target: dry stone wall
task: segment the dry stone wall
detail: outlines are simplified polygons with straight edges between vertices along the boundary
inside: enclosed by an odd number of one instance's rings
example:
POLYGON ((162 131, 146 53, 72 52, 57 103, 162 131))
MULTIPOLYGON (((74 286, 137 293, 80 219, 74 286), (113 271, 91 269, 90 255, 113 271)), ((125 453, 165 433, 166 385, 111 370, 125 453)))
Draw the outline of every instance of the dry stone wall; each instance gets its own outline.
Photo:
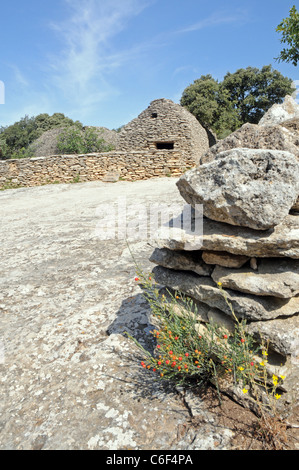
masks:
POLYGON ((121 179, 131 181, 147 179, 161 176, 179 176, 195 164, 193 159, 178 152, 166 150, 167 151, 148 151, 124 152, 118 151, 80 155, 59 155, 26 159, 16 159, 0 161, 0 189, 11 187, 25 186, 27 187, 53 183, 68 183, 76 181, 84 182, 97 180, 114 181, 121 179))

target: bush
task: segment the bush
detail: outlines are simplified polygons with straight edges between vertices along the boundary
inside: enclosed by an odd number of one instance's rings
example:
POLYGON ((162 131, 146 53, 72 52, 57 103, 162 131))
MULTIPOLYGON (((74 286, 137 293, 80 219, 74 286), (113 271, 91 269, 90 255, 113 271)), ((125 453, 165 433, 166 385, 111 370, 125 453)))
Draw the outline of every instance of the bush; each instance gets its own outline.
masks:
POLYGON ((109 144, 105 143, 104 139, 100 138, 98 133, 93 129, 90 128, 82 129, 77 126, 73 126, 66 129, 59 135, 57 143, 57 147, 60 152, 66 154, 80 154, 96 152, 104 152, 112 150, 113 146, 109 144))
POLYGON ((220 384, 225 389, 227 384, 240 387, 247 401, 259 417, 259 432, 269 445, 276 449, 282 448, 284 444, 286 426, 277 412, 276 402, 282 397, 279 391, 285 377, 273 374, 269 376, 267 368, 268 345, 264 341, 257 345, 251 336, 246 333, 246 320, 238 320, 220 282, 218 286, 231 310, 235 325, 234 331, 229 331, 213 322, 208 323, 203 326, 199 324, 197 308, 193 300, 178 292, 161 295, 151 275, 145 275, 139 270, 135 279, 143 289, 143 294, 150 305, 153 315, 155 327, 151 333, 156 341, 156 345, 152 353, 145 349, 135 338, 127 334, 141 350, 144 359, 140 365, 145 369, 156 374, 158 379, 171 381, 175 384, 182 384, 188 386, 196 386, 207 382, 215 384, 221 404, 220 384))

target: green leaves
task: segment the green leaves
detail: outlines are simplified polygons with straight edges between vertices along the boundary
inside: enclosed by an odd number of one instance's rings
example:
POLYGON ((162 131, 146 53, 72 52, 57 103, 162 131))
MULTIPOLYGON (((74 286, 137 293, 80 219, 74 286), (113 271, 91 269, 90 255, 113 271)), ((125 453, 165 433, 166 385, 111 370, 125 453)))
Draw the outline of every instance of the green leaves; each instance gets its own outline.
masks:
POLYGON ((5 142, 5 150, 4 145, 0 154, 0 159, 11 158, 21 158, 34 156, 33 151, 28 148, 30 144, 48 130, 59 127, 65 127, 75 125, 82 128, 82 124, 77 121, 75 122, 61 113, 55 113, 50 117, 46 112, 35 117, 26 116, 19 121, 5 128, 3 126, 0 130, 1 141, 5 142))
POLYGON ((289 47, 282 50, 278 58, 274 59, 280 62, 282 61, 287 62, 291 62, 296 67, 299 60, 299 13, 294 5, 290 10, 290 15, 285 19, 277 26, 276 31, 282 34, 281 43, 288 44, 289 47))
POLYGON ((198 120, 205 127, 210 128, 217 134, 218 138, 223 138, 240 127, 246 122, 255 123, 259 122, 264 113, 275 103, 281 103, 284 97, 288 94, 293 94, 293 89, 292 80, 284 76, 278 71, 273 69, 270 64, 259 69, 254 67, 248 67, 245 69, 239 69, 234 73, 228 72, 221 83, 210 75, 202 76, 184 90, 181 100, 181 105, 186 107, 198 120))
POLYGON ((57 146, 60 152, 66 154, 80 154, 96 152, 104 152, 112 150, 112 146, 105 143, 105 141, 99 137, 99 134, 95 130, 90 128, 82 129, 77 126, 73 126, 64 130, 58 137, 57 146))

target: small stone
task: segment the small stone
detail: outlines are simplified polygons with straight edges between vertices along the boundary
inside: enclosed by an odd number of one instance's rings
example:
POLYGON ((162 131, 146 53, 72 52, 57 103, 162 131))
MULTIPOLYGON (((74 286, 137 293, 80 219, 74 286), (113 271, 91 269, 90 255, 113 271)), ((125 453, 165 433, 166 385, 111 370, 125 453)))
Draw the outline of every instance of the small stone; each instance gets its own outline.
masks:
POLYGON ((247 256, 235 255, 225 252, 202 251, 202 257, 203 261, 207 264, 224 266, 222 267, 238 268, 242 267, 249 259, 247 256))
POLYGON ((163 266, 167 268, 181 270, 185 270, 192 271, 200 275, 206 276, 210 276, 213 268, 204 263, 201 257, 201 252, 187 252, 180 251, 170 250, 166 248, 160 249, 156 248, 150 257, 150 261, 158 265, 163 266))

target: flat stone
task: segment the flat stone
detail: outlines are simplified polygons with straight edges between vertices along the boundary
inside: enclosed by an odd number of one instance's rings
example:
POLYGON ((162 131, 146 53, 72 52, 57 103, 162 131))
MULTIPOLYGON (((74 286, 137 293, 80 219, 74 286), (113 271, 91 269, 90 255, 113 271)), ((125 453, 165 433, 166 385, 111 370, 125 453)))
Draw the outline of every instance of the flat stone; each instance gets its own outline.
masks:
POLYGON ((202 236, 192 234, 189 229, 162 227, 157 231, 153 244, 159 247, 164 247, 174 250, 180 250, 193 251, 197 250, 210 251, 223 251, 238 255, 242 255, 259 258, 270 257, 282 257, 299 258, 299 216, 292 215, 288 215, 281 224, 272 229, 265 231, 259 231, 248 228, 236 227, 231 225, 219 222, 213 221, 207 218, 199 219, 194 223, 203 224, 203 232, 202 236))
POLYGON ((205 276, 210 276, 212 272, 213 268, 210 266, 204 263, 201 257, 201 252, 191 252, 175 251, 164 248, 160 249, 156 248, 150 257, 150 261, 156 264, 167 268, 181 270, 185 270, 192 271, 200 275, 205 276))
POLYGON ((299 260, 276 258, 278 259, 263 259, 258 261, 258 266, 256 271, 248 268, 230 270, 226 268, 218 266, 213 270, 212 277, 216 283, 221 282, 223 287, 247 293, 263 296, 271 296, 283 298, 289 298, 299 294, 299 260))
POLYGON ((250 258, 246 256, 237 255, 233 255, 229 253, 225 252, 202 251, 202 257, 203 261, 207 264, 224 266, 222 267, 238 268, 242 267, 250 258))
MULTIPOLYGON (((223 295, 212 279, 194 274, 185 272, 179 272, 158 266, 153 269, 154 278, 157 282, 174 290, 182 292, 187 295, 220 310, 228 315, 233 316, 231 311, 225 300, 223 295)), ((244 318, 250 320, 270 320, 278 317, 289 316, 299 313, 299 298, 284 299, 273 297, 260 297, 248 294, 237 292, 226 288, 227 299, 231 302, 235 314, 237 318, 244 318)))
POLYGON ((257 149, 238 148, 219 153, 212 162, 201 165, 186 172, 179 180, 177 185, 182 196, 193 207, 203 204, 203 214, 210 219, 239 226, 243 226, 259 230, 266 230, 275 226, 282 222, 296 201, 299 193, 299 163, 293 154, 284 151, 257 149))

